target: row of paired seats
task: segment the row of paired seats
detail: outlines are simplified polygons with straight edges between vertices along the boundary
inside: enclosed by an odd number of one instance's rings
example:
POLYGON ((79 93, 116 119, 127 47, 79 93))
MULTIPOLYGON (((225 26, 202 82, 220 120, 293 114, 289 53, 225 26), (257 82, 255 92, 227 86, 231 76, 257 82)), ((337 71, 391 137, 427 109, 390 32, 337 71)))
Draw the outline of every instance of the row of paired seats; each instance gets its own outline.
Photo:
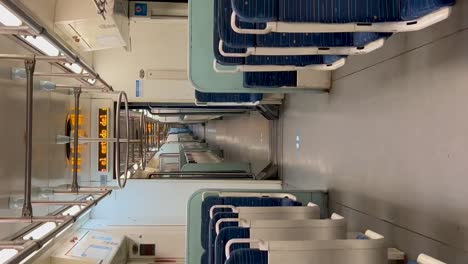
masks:
MULTIPOLYGON (((370 230, 363 233, 348 233, 346 219, 334 213, 329 219, 322 219, 319 206, 311 203, 304 205, 291 194, 277 193, 262 194, 248 193, 226 193, 222 195, 204 197, 201 209, 201 242, 204 252, 201 260, 201 264, 268 264, 285 263, 306 264, 367 263, 371 264, 388 263, 388 250, 383 236, 370 230)), ((416 262, 409 263, 443 263, 427 261, 433 259, 424 255, 416 262)))
MULTIPOLYGON (((290 0, 213 0, 214 6, 213 49, 215 59, 213 65, 215 71, 221 73, 244 73, 244 88, 259 88, 306 87, 307 83, 300 71, 307 70, 327 71, 336 69, 344 65, 347 56, 369 53, 383 46, 386 39, 396 32, 414 31, 422 29, 446 19, 450 14, 451 8, 456 0, 290 0)), ((248 98, 241 98, 241 102, 249 102, 248 98)))
POLYGON ((206 105, 221 106, 225 105, 228 106, 233 105, 234 102, 237 105, 257 105, 261 102, 263 98, 263 94, 259 93, 206 93, 195 90, 195 96, 197 105, 201 106, 206 105))

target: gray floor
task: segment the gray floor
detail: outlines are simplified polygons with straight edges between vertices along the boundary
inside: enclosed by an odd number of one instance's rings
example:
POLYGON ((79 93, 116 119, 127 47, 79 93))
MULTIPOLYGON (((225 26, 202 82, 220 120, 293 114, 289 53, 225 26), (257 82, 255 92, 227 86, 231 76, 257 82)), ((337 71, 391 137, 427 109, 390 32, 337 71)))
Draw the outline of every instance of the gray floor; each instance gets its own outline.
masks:
MULTIPOLYGON (((257 174, 269 164, 270 160, 270 123, 259 112, 251 112, 253 113, 232 117, 226 117, 222 120, 210 121, 206 127, 205 131, 205 135, 207 143, 213 146, 217 146, 224 151, 224 157, 226 161, 245 162, 249 162, 253 173, 257 174)), ((201 126, 197 126, 194 131, 202 139, 204 133, 201 126)))
POLYGON ((346 67, 334 73, 334 83, 332 93, 323 95, 299 94, 288 96, 283 110, 283 159, 282 174, 287 188, 330 189, 331 207, 349 218, 351 229, 362 229, 369 226, 386 235, 390 244, 410 253, 413 258, 420 251, 438 257, 449 263, 468 263, 468 179, 467 175, 468 125, 466 118, 468 111, 468 48, 468 1, 459 1, 455 11, 450 20, 424 31, 397 35, 389 40, 386 47, 370 55, 350 58, 346 67))

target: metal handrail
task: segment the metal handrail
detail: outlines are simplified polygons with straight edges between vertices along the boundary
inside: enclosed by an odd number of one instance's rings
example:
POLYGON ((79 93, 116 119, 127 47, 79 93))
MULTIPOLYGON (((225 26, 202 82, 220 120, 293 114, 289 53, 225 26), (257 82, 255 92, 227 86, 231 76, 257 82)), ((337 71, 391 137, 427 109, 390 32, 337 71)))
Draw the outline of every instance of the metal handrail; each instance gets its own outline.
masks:
POLYGON ((129 112, 128 99, 126 93, 122 91, 119 94, 116 110, 117 113, 115 122, 116 126, 115 131, 116 131, 115 154, 115 171, 118 184, 120 188, 124 188, 127 182, 128 167, 129 161, 129 153, 130 149, 129 148, 130 145, 127 141, 126 146, 126 151, 124 179, 122 184, 120 170, 121 165, 120 156, 120 139, 121 141, 120 134, 120 116, 121 118, 120 110, 123 99, 125 104, 126 122, 126 130, 127 140, 129 140, 130 129, 129 124, 129 112))
MULTIPOLYGON (((19 1, 9 0, 2 0, 2 4, 6 7, 18 17, 26 25, 30 28, 31 33, 36 35, 40 35, 47 40, 61 51, 65 55, 60 57, 64 60, 58 61, 51 60, 48 62, 75 63, 81 66, 85 71, 94 76, 96 80, 106 87, 106 90, 110 91, 114 91, 111 85, 110 85, 96 73, 96 71, 85 62, 77 55, 70 49, 57 39, 57 37, 48 32, 36 19, 30 16, 27 12, 23 4, 19 3, 19 1)), ((36 60, 40 60, 38 55, 36 60)), ((40 56, 42 57, 49 58, 46 56, 40 56)))
POLYGON ((70 201, 56 202, 52 201, 36 202, 37 205, 49 206, 50 205, 68 205, 72 206, 79 203, 84 206, 79 212, 73 216, 67 215, 52 215, 40 217, 33 217, 29 218, 25 217, 17 218, 0 218, 0 223, 39 223, 52 222, 59 223, 55 228, 39 239, 35 240, 26 240, 0 241, 0 249, 14 249, 19 250, 17 254, 5 262, 9 264, 18 263, 30 256, 31 254, 40 249, 46 244, 60 234, 96 205, 104 198, 108 196, 113 191, 109 190, 106 190, 96 194, 100 195, 96 199, 83 201, 70 201))
POLYGON ((93 0, 93 2, 97 10, 97 14, 102 16, 103 20, 106 20, 105 14, 106 12, 105 5, 107 1, 105 0, 93 0))
POLYGON ((146 158, 146 148, 147 144, 146 131, 146 119, 144 114, 142 111, 140 118, 140 127, 141 131, 140 140, 140 152, 142 159, 142 169, 145 170, 147 161, 146 158))
POLYGON ((191 179, 209 178, 218 177, 216 178, 221 178, 246 179, 255 178, 255 175, 253 173, 239 172, 213 172, 205 171, 207 172, 199 171, 201 172, 195 171, 197 172, 155 172, 151 173, 148 175, 148 179, 152 179, 155 176, 162 176, 166 175, 173 176, 193 176, 191 177, 179 177, 179 179, 182 178, 186 179, 193 178, 191 179))
POLYGON ((80 104, 80 100, 81 90, 82 89, 78 88, 74 90, 75 105, 74 114, 74 139, 73 146, 74 150, 73 155, 74 160, 73 163, 73 177, 72 181, 71 190, 73 192, 78 192, 79 190, 78 177, 78 154, 79 156, 78 150, 79 144, 78 140, 79 136, 79 116, 80 110, 79 108, 80 104))

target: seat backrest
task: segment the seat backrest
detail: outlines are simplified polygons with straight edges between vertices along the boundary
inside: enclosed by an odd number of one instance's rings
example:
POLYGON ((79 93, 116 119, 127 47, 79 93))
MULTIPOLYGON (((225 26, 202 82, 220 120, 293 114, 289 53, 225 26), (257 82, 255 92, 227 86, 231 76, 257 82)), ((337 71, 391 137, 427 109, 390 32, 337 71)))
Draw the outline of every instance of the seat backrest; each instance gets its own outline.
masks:
POLYGON ((455 5, 456 0, 401 0, 401 13, 400 15, 403 20, 411 20, 419 18, 432 12, 442 7, 455 5))
MULTIPOLYGON (((336 219, 338 220, 327 219, 321 220, 314 219, 310 220, 255 220, 249 221, 250 233, 250 238, 270 241, 295 240, 326 240, 347 239, 347 227, 345 219, 336 219)), ((239 227, 246 227, 246 221, 241 220, 239 227)))
POLYGON ((291 220, 314 219, 320 219, 320 208, 317 206, 284 206, 282 207, 239 207, 237 208, 240 219, 246 219, 253 220, 258 219, 291 220))
POLYGON ((202 103, 239 103, 252 102, 252 103, 260 101, 263 99, 263 94, 255 93, 204 93, 196 90, 195 95, 197 102, 202 103))
MULTIPOLYGON (((208 249, 207 247, 208 256, 206 257, 207 263, 211 264, 214 263, 214 253, 215 255, 214 249, 216 236, 215 228, 216 222, 222 218, 237 218, 239 214, 235 213, 231 213, 221 212, 220 213, 216 213, 210 221, 208 235, 208 249)), ((225 222, 221 227, 221 228, 228 227, 237 227, 239 223, 235 222, 225 222)), ((204 235, 206 234, 202 234, 202 236, 204 235)))
POLYGON ((268 264, 282 264, 286 263, 303 264, 310 264, 312 260, 317 263, 324 264, 350 263, 369 264, 387 264, 387 249, 385 246, 384 239, 370 240, 338 240, 304 241, 272 241, 267 243, 268 255, 268 264))
MULTIPOLYGON (((208 234, 208 230, 210 219, 210 209, 215 205, 230 205, 238 207, 240 206, 259 207, 266 206, 270 207, 283 206, 298 206, 303 205, 299 202, 295 201, 288 198, 264 197, 225 197, 209 196, 204 199, 202 203, 201 210, 201 242, 204 249, 208 249, 208 236, 203 234, 208 234)), ((216 209, 215 212, 233 212, 229 209, 224 209, 216 209)))

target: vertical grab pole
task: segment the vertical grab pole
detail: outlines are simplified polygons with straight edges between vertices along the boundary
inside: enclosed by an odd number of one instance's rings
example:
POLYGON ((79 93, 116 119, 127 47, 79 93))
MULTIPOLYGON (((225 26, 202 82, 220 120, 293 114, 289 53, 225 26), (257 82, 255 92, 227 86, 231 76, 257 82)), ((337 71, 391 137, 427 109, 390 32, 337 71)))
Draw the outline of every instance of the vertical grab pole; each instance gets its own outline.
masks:
POLYGON ((74 151, 73 160, 74 158, 73 167, 73 178, 71 188, 71 192, 75 192, 78 193, 79 191, 78 176, 78 156, 79 134, 79 112, 80 102, 81 88, 75 88, 74 91, 75 102, 74 117, 74 124, 75 122, 74 131, 74 138, 73 145, 74 151))
POLYGON ((147 139, 146 126, 147 126, 145 121, 146 121, 144 112, 142 112, 140 118, 140 153, 142 161, 142 169, 145 170, 146 166, 146 155, 147 149, 146 151, 147 139))
POLYGON ((25 60, 25 66, 27 78, 26 107, 26 140, 25 163, 25 181, 24 202, 22 210, 22 217, 33 217, 33 211, 31 201, 32 170, 32 150, 33 116, 33 88, 34 74, 36 62, 35 56, 32 57, 34 58, 25 60))
POLYGON ((159 152, 161 141, 160 139, 161 137, 160 125, 159 121, 157 121, 156 126, 157 133, 156 131, 157 139, 157 149, 159 152))

